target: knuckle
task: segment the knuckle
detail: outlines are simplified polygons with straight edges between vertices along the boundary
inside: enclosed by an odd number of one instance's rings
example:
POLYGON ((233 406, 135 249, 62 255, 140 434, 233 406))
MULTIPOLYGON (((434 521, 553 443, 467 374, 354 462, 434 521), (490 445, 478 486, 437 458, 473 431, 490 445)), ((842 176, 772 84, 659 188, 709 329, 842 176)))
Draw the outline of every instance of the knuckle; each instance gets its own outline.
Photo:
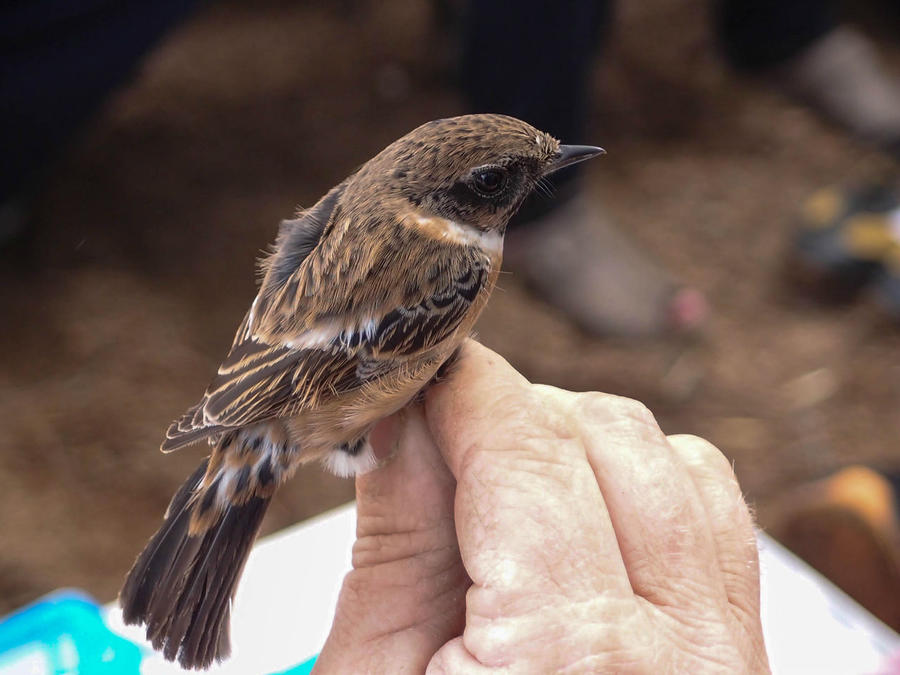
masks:
POLYGON ((657 427, 656 421, 653 414, 646 405, 637 400, 625 397, 596 392, 586 392, 579 395, 577 406, 578 413, 592 419, 599 420, 609 420, 625 418, 643 425, 657 427))
POLYGON ((618 397, 608 394, 597 392, 584 392, 577 395, 575 406, 575 413, 590 418, 608 414, 614 405, 613 400, 618 397))
POLYGON ((689 467, 700 468, 713 472, 722 478, 730 481, 737 482, 731 463, 717 447, 708 441, 700 437, 687 434, 667 436, 670 444, 679 456, 689 467))
POLYGON ((657 427, 656 420, 653 414, 647 406, 641 402, 636 400, 622 397, 616 397, 615 404, 616 410, 621 416, 626 417, 643 425, 657 427))
POLYGON ((587 415, 596 414, 601 414, 609 410, 612 403, 617 397, 613 395, 594 391, 576 393, 576 411, 587 415))

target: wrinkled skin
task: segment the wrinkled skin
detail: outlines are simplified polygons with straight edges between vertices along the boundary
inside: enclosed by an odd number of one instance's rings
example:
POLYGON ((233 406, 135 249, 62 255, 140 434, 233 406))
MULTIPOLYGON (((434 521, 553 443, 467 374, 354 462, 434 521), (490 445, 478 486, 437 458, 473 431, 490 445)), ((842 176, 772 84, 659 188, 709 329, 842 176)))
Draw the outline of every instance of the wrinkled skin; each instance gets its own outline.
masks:
POLYGON ((352 570, 345 579, 333 627, 314 672, 467 673, 642 673, 769 672, 759 617, 759 573, 752 519, 728 461, 713 445, 693 436, 664 436, 649 411, 636 401, 597 393, 578 394, 530 383, 493 352, 469 340, 451 377, 428 392, 425 403, 394 416, 377 429, 372 442, 384 462, 381 468, 357 478, 358 524, 352 570))

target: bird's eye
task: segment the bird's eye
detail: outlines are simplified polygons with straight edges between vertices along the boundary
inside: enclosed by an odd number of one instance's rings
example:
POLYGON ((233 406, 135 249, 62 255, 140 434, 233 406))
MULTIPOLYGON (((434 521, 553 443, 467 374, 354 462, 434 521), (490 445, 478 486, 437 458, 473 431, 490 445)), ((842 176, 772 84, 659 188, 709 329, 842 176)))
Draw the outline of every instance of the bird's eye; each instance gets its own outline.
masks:
POLYGON ((506 185, 507 179, 507 173, 501 168, 495 167, 477 169, 473 172, 472 179, 472 185, 476 192, 485 197, 492 197, 502 192, 506 185))

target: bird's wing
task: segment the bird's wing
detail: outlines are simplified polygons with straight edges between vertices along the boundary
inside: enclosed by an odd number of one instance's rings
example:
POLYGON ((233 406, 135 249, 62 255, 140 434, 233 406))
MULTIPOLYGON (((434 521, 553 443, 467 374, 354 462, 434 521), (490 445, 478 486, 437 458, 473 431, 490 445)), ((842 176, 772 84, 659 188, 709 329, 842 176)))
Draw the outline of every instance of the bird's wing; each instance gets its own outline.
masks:
POLYGON ((471 265, 462 268, 448 278, 417 303, 394 308, 383 315, 375 328, 367 345, 368 356, 376 360, 381 360, 407 356, 429 350, 450 336, 456 330, 487 283, 490 271, 488 261, 482 256, 473 256, 471 265))
MULTIPOLYGON (((358 260, 365 268, 355 267, 351 274, 331 252, 332 265, 321 268, 315 284, 304 278, 310 265, 322 266, 322 256, 313 246, 292 274, 286 275, 274 290, 268 285, 273 269, 271 261, 261 291, 238 330, 231 349, 202 400, 168 428, 163 450, 172 450, 216 432, 313 408, 356 388, 391 369, 396 362, 436 346, 454 332, 489 279, 489 260, 475 250, 452 258, 435 249, 413 259, 407 250, 396 256, 396 241, 371 242, 366 257, 358 260), (315 287, 311 296, 303 289, 315 287)), ((333 226, 331 221, 320 232, 333 226)))

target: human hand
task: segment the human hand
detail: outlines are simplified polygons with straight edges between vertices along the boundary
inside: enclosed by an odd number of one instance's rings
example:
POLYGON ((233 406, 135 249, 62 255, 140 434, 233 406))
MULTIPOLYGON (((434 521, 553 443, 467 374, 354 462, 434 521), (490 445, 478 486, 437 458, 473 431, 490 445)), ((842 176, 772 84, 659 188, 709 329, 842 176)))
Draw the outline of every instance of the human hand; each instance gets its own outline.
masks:
POLYGON ((601 394, 576 394, 528 382, 494 353, 469 341, 451 378, 430 390, 424 407, 412 407, 376 430, 372 443, 382 456, 393 450, 394 457, 381 468, 358 478, 358 527, 353 569, 345 580, 332 630, 315 672, 557 672, 768 672, 759 616, 758 560, 752 521, 728 461, 708 442, 685 436, 665 437, 647 410, 635 401, 601 394))

